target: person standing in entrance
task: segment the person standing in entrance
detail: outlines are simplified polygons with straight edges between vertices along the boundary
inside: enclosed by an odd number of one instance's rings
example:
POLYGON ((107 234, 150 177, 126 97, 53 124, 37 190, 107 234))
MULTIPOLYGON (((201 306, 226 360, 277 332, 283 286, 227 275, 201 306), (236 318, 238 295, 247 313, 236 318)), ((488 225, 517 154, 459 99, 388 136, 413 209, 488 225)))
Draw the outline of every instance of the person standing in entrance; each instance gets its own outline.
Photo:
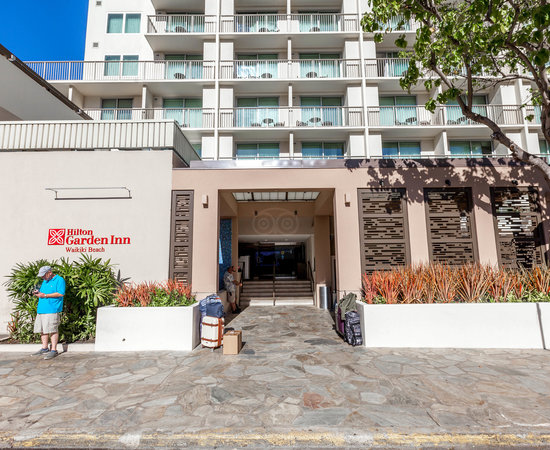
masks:
POLYGON ((235 281, 233 273, 235 272, 234 266, 230 266, 225 273, 223 278, 227 294, 228 300, 230 304, 231 309, 233 313, 237 313, 241 312, 240 308, 236 305, 236 287, 242 285, 242 283, 235 281))
POLYGON ((34 356, 43 355, 46 360, 54 358, 58 355, 57 346, 59 337, 58 330, 60 319, 60 314, 63 308, 63 302, 66 284, 64 279, 58 275, 54 275, 50 266, 44 266, 39 269, 38 276, 44 280, 41 285, 40 290, 33 293, 39 300, 37 310, 37 315, 34 326, 34 333, 41 333, 42 348, 33 354, 34 356), (48 341, 51 340, 51 348, 48 348, 48 341))

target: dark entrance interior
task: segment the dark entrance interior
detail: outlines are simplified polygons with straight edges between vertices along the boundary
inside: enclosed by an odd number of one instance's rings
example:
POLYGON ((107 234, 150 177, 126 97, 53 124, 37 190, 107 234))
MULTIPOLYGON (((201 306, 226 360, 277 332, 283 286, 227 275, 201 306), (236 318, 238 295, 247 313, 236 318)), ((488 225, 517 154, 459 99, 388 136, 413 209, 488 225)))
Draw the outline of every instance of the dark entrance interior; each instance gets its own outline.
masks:
POLYGON ((250 279, 255 280, 293 279, 306 280, 307 276, 305 250, 305 245, 302 243, 283 244, 275 243, 239 243, 239 256, 248 256, 250 263, 250 279))

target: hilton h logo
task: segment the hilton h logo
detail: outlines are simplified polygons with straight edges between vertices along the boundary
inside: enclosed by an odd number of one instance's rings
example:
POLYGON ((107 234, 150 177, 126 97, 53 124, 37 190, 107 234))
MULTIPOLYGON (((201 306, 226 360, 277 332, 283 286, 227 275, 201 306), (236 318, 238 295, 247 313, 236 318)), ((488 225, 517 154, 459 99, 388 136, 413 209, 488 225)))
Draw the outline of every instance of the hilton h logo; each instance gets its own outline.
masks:
POLYGON ((66 230, 64 229, 49 229, 48 236, 48 245, 64 245, 65 243, 65 236, 66 230))

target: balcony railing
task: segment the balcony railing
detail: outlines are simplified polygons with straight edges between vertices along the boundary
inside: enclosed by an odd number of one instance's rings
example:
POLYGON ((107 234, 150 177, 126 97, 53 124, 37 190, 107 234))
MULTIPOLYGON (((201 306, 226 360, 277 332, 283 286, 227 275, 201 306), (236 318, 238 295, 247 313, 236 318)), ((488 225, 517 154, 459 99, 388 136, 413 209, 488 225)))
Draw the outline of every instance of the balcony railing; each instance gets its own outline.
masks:
POLYGON ((92 119, 97 120, 137 121, 148 120, 174 120, 183 128, 214 128, 214 109, 192 108, 88 108, 84 110, 92 119))
POLYGON ((324 106, 320 107, 312 106, 310 107, 250 107, 224 108, 220 109, 220 128, 288 128, 299 127, 310 128, 317 127, 321 128, 334 127, 357 127, 364 126, 362 108, 358 107, 324 106))
POLYGON ((215 33, 216 29, 216 16, 212 15, 201 15, 197 14, 179 15, 154 15, 148 16, 148 33, 153 34, 163 34, 168 33, 172 34, 207 33, 215 33))
MULTIPOLYGON (((452 106, 438 107, 433 114, 426 110, 424 106, 416 105, 409 106, 379 106, 367 108, 368 122, 369 126, 464 126, 479 125, 479 124, 463 116, 459 106, 452 106)), ((499 125, 519 125, 523 123, 523 118, 521 108, 516 105, 477 105, 473 107, 474 112, 485 116, 489 118, 499 125)))
POLYGON ((298 33, 321 32, 348 32, 359 31, 359 23, 356 15, 352 14, 320 13, 313 14, 248 14, 226 15, 221 16, 220 32, 225 33, 270 33, 287 32, 298 33))
POLYGON ((360 60, 329 59, 318 59, 314 60, 244 60, 222 61, 220 62, 221 79, 303 79, 326 78, 357 78, 361 76, 360 71, 360 60))
POLYGON ((411 31, 415 31, 420 28, 420 23, 413 20, 405 20, 403 16, 397 16, 393 17, 384 24, 382 24, 382 28, 384 31, 387 30, 393 32, 399 32, 399 33, 411 31))
POLYGON ((384 78, 402 77, 408 69, 410 60, 407 58, 378 58, 374 59, 367 59, 365 62, 365 76, 369 78, 385 77, 384 78))
POLYGON ((61 61, 25 62, 30 68, 43 78, 49 81, 106 81, 139 80, 147 81, 160 80, 214 80, 214 61, 183 60, 179 61, 172 60, 168 61, 160 61, 61 61))

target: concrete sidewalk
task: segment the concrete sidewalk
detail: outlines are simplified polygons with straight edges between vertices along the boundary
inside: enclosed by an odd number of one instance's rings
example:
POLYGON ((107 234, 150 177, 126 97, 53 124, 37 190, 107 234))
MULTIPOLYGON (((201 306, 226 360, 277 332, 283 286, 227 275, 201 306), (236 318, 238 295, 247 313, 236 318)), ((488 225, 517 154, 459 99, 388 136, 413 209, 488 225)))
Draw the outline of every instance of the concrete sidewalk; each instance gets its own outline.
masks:
POLYGON ((218 350, 199 349, 190 354, 166 353, 120 353, 116 354, 66 353, 49 362, 22 354, 0 354, 0 447, 27 447, 31 446, 88 448, 213 446, 222 447, 418 447, 524 446, 541 447, 550 446, 550 353, 546 351, 434 350, 369 350, 347 346, 332 330, 332 319, 328 313, 311 307, 253 307, 245 310, 227 325, 243 331, 244 348, 238 356, 225 356, 218 350))

